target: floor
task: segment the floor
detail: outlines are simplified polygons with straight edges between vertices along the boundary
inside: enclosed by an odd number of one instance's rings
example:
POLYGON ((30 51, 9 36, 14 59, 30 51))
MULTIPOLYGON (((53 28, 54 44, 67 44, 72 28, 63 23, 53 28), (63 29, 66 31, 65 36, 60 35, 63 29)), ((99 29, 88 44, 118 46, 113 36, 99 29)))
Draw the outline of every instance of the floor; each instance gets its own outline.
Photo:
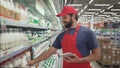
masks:
POLYGON ((102 68, 99 64, 95 62, 91 62, 91 64, 92 68, 102 68))

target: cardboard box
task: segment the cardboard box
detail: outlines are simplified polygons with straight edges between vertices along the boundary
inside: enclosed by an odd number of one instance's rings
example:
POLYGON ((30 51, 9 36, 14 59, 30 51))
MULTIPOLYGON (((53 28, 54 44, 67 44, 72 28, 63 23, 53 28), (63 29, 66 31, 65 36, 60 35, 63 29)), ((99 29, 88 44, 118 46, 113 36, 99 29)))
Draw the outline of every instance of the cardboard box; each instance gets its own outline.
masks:
POLYGON ((15 12, 17 13, 15 13, 15 18, 16 20, 20 20, 20 13, 15 12))
POLYGON ((101 50, 101 55, 112 55, 112 49, 103 49, 105 50, 101 50))
POLYGON ((109 44, 111 41, 112 40, 108 37, 98 37, 97 39, 100 45, 101 44, 109 44))
POLYGON ((111 40, 110 38, 104 38, 103 43, 108 44, 112 41, 111 40))
POLYGON ((112 49, 112 46, 107 45, 103 45, 102 44, 101 49, 106 49, 104 50, 108 49, 112 49))
POLYGON ((120 66, 120 61, 118 60, 112 60, 112 66, 117 65, 115 66, 120 66))
POLYGON ((112 54, 115 55, 120 55, 120 48, 112 48, 112 54))
POLYGON ((4 10, 5 8, 4 7, 0 5, 0 15, 4 16, 5 12, 4 14, 4 10))
POLYGON ((111 59, 115 60, 119 60, 120 62, 120 55, 116 55, 111 57, 113 58, 111 59))
POLYGON ((108 59, 105 59, 104 61, 103 59, 101 63, 104 65, 110 65, 111 66, 112 65, 112 61, 108 59))
POLYGON ((100 49, 112 49, 113 47, 113 45, 111 44, 103 44, 99 46, 102 48, 100 49))
POLYGON ((101 59, 102 57, 102 60, 112 60, 112 56, 110 55, 102 55, 101 59))

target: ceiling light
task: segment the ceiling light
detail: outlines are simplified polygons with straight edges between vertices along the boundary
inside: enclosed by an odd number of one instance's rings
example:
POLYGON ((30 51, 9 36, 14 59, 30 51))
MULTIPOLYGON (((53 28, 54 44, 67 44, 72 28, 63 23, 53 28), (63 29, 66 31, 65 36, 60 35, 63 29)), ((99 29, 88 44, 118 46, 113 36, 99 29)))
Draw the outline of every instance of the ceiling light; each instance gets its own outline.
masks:
POLYGON ((84 11, 83 8, 80 12, 82 13, 84 11))
POLYGON ((100 14, 98 13, 94 14, 96 15, 100 14))
POLYGON ((114 14, 114 12, 105 12, 102 14, 114 14))
POLYGON ((120 9, 111 9, 111 11, 120 11, 120 9))
POLYGON ((67 6, 82 6, 82 4, 67 4, 67 6))
POLYGON ((110 6, 110 4, 95 4, 95 6, 110 6))
POLYGON ((87 9, 90 11, 101 11, 101 9, 87 9))
POLYGON ((110 17, 110 15, 105 16, 108 17, 110 17))
POLYGON ((81 13, 78 13, 79 16, 81 13))
POLYGON ((115 13, 111 15, 116 15, 118 13, 115 13))
POLYGON ((83 8, 85 9, 89 6, 87 5, 83 8))
POLYGON ((114 5, 111 6, 106 9, 109 9, 113 7, 114 5))
POLYGON ((94 1, 92 0, 88 3, 90 4, 94 1))
POLYGON ((120 4, 120 2, 117 3, 120 4))
POLYGON ((104 12, 106 10, 102 10, 100 13, 104 12))
POLYGON ((85 14, 95 14, 95 12, 85 12, 85 14))
POLYGON ((120 17, 120 15, 114 15, 119 17, 120 17))
POLYGON ((91 15, 81 15, 84 16, 93 16, 91 15))
POLYGON ((97 15, 100 16, 106 16, 107 17, 111 15, 97 15))

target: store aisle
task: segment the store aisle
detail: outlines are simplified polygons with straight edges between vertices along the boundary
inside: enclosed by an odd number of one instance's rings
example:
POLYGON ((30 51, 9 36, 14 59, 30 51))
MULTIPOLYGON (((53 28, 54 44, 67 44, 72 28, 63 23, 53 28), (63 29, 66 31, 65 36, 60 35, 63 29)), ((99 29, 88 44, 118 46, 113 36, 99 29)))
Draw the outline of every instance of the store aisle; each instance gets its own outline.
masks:
POLYGON ((95 62, 91 62, 91 64, 92 68, 102 68, 99 64, 95 62))

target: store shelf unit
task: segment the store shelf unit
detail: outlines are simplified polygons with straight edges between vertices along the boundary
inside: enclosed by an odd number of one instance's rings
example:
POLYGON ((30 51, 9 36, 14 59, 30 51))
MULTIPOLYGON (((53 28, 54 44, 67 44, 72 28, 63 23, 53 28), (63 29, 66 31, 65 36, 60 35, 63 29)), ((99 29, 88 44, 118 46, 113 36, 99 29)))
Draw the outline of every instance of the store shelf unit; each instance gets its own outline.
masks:
POLYGON ((2 57, 0 57, 0 63, 1 63, 7 60, 12 58, 13 57, 18 55, 32 47, 36 45, 44 42, 55 36, 57 34, 59 33, 57 33, 52 36, 45 39, 41 41, 38 41, 34 43, 27 45, 13 52, 2 57))
POLYGON ((118 32, 114 33, 114 34, 109 37, 111 37, 111 41, 115 44, 115 47, 120 47, 120 32, 118 32))
MULTIPOLYGON (((12 62, 17 62, 24 66, 26 66, 26 64, 27 62, 27 61, 32 60, 32 58, 35 58, 39 56, 45 49, 49 48, 49 44, 50 46, 51 44, 50 39, 58 34, 59 34, 60 30, 62 30, 62 28, 58 19, 56 16, 55 12, 54 12, 52 7, 50 3, 49 2, 45 2, 40 0, 32 0, 26 1, 16 0, 12 0, 9 2, 3 0, 1 1, 6 4, 9 4, 4 6, 4 4, 2 6, 5 8, 6 12, 7 13, 2 13, 5 15, 1 16, 0 17, 1 21, 0 25, 1 30, 0 30, 2 38, 2 42, 0 42, 0 44, 2 44, 0 48, 0 51, 3 51, 0 54, 0 66, 8 66, 8 68, 11 64, 12 68, 15 67, 20 66, 12 62), (40 49, 38 48, 40 51, 38 51, 40 53, 33 57, 32 53, 32 48, 39 46, 39 44, 41 48, 40 49), (11 6, 12 3, 12 9, 9 9, 6 7, 5 6, 11 6), (49 3, 49 7, 45 4, 48 3, 49 3), (39 11, 38 9, 44 10, 42 11, 44 12, 39 11), (25 56, 21 59, 21 55, 25 56), (18 60, 22 61, 22 62, 18 62, 18 60), (21 63, 25 61, 26 63, 25 63, 21 63), (46 42, 50 42, 50 43, 46 43, 46 42), (42 5, 42 6, 40 5, 41 3, 42 5), (27 60, 28 58, 30 60, 27 60), (58 26, 55 25, 57 24, 58 26), (42 45, 45 44, 47 45, 42 45), (25 57, 27 58, 24 58, 25 57)), ((36 51, 35 54, 37 51, 37 50, 34 51, 36 51)))
POLYGON ((39 30, 37 31, 41 30, 45 30, 58 31, 57 29, 46 28, 42 28, 36 25, 25 23, 16 23, 10 22, 6 22, 5 25, 7 28, 22 28, 24 30, 39 30))
POLYGON ((43 30, 47 30, 49 29, 38 27, 40 26, 31 25, 33 24, 23 23, 19 23, 7 22, 5 25, 10 28, 17 28, 30 29, 30 30, 33 29, 43 30))
POLYGON ((95 34, 99 36, 103 36, 106 37, 106 36, 111 38, 111 41, 116 44, 120 43, 120 34, 119 29, 101 29, 103 30, 95 31, 95 34))

